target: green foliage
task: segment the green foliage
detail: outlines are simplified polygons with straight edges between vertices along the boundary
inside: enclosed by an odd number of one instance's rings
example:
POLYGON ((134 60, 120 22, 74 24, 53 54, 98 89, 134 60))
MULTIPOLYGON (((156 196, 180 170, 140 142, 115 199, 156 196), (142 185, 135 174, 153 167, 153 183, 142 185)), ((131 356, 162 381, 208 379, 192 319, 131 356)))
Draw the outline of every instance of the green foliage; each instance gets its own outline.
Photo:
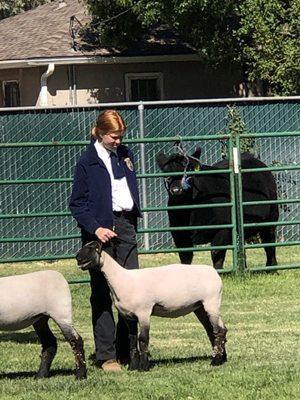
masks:
POLYGON ((101 0, 97 1, 89 0, 81 0, 86 3, 93 18, 92 27, 94 34, 98 35, 102 44, 120 45, 124 48, 141 36, 144 27, 156 24, 167 24, 177 30, 182 38, 186 40, 196 48, 203 59, 212 67, 220 63, 238 62, 245 76, 245 81, 250 83, 252 92, 262 95, 272 95, 277 94, 292 95, 300 92, 300 46, 299 42, 300 20, 300 0, 189 0, 101 0))
MULTIPOLYGON (((227 106, 228 110, 228 129, 230 133, 234 136, 243 134, 247 134, 247 132, 246 125, 241 116, 237 108, 233 106, 227 106)), ((255 153, 255 139, 251 137, 246 138, 246 137, 240 139, 240 148, 241 152, 244 152, 255 153)))
POLYGON ((299 36, 300 28, 300 0, 246 0, 241 3, 241 27, 237 33, 243 42, 243 54, 248 70, 248 78, 253 83, 259 79, 266 84, 261 94, 281 94, 290 95, 299 93, 300 85, 300 40, 299 36))
POLYGON ((86 33, 101 45, 109 47, 117 46, 124 49, 130 45, 131 43, 139 38, 143 31, 142 25, 133 10, 132 5, 133 7, 132 1, 112 1, 108 0, 92 1, 85 1, 87 8, 91 15, 92 21, 86 33))
POLYGON ((51 1, 49 0, 0 0, 0 20, 18 14, 23 11, 27 11, 45 3, 51 1))
POLYGON ((86 4, 93 19, 91 27, 99 35, 101 43, 114 45, 118 44, 125 45, 129 45, 132 41, 140 38, 144 28, 157 24, 166 24, 175 28, 180 33, 181 37, 196 47, 203 58, 212 65, 233 58, 232 50, 238 47, 238 41, 230 32, 237 27, 237 19, 235 13, 235 0, 224 1, 220 0, 209 1, 205 0, 187 0, 183 1, 173 0, 158 1, 154 0, 141 0, 137 1, 127 0, 116 0, 112 1, 102 0, 96 2, 92 0, 81 0, 86 4))
POLYGON ((206 0, 194 1, 196 0, 189 0, 181 2, 176 0, 174 5, 173 20, 166 21, 174 24, 186 40, 195 46, 202 58, 212 66, 216 64, 234 60, 234 54, 239 50, 239 44, 237 38, 231 34, 238 26, 238 20, 236 10, 236 2, 232 0, 225 1, 219 0, 210 1, 206 0))

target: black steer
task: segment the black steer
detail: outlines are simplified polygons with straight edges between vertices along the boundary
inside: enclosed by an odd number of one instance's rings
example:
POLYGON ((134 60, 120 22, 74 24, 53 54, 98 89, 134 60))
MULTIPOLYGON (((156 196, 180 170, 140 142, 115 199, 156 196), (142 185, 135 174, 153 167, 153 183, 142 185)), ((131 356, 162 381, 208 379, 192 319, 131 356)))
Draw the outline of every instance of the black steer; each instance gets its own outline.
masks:
MULTIPOLYGON (((206 204, 230 202, 230 185, 228 173, 195 175, 188 177, 188 171, 199 170, 227 169, 229 164, 227 158, 211 166, 200 164, 199 159, 202 150, 198 149, 191 157, 184 153, 169 155, 162 153, 157 154, 157 162, 162 172, 183 172, 184 176, 175 176, 166 178, 166 185, 169 197, 167 206, 181 205, 206 204)), ((214 208, 203 208, 187 210, 168 210, 170 227, 183 226, 199 226, 227 224, 231 224, 231 212, 230 207, 218 207, 214 208)), ((254 201, 273 200, 277 199, 277 190, 275 180, 271 172, 267 171, 262 172, 242 173, 243 202, 254 201)), ((210 242, 212 246, 224 246, 232 243, 232 236, 230 227, 222 229, 214 229, 187 231, 175 231, 171 232, 176 247, 192 247, 196 244, 204 244, 210 242)), ((244 206, 244 223, 267 222, 277 221, 279 214, 277 204, 264 205, 244 206)), ((263 243, 275 242, 275 236, 276 226, 265 227, 245 228, 244 232, 245 240, 258 233, 263 243)), ((241 158, 242 169, 267 167, 265 164, 248 153, 242 153, 241 158)), ((214 267, 218 269, 222 268, 227 250, 213 250, 211 254, 214 267)), ((265 247, 267 259, 266 266, 277 265, 275 247, 265 247)), ((181 263, 191 264, 193 257, 193 251, 179 252, 181 263)))

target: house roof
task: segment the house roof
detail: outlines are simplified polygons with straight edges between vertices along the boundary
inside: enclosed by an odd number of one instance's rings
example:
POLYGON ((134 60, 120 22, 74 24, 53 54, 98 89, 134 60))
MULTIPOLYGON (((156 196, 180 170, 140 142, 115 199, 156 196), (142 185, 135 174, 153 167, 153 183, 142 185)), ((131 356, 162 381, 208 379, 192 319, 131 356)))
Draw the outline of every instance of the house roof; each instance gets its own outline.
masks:
POLYGON ((75 33, 78 27, 87 23, 90 19, 83 5, 77 0, 57 0, 38 7, 34 9, 0 21, 0 37, 4 38, 0 43, 0 63, 4 64, 9 61, 32 60, 67 58, 93 57, 97 56, 106 57, 118 57, 176 55, 195 54, 195 49, 180 40, 173 30, 167 27, 156 27, 151 30, 137 43, 131 48, 124 51, 114 48, 92 45, 85 43, 75 34, 75 43, 72 37, 72 25, 75 33))
POLYGON ((88 18, 85 13, 82 5, 76 0, 68 0, 61 2, 57 0, 53 2, 42 5, 34 9, 0 21, 0 36, 6 40, 1 40, 0 47, 0 60, 11 60, 30 59, 46 57, 50 57, 73 56, 72 41, 69 31, 70 21, 70 17, 74 15, 81 21, 87 22, 88 18))

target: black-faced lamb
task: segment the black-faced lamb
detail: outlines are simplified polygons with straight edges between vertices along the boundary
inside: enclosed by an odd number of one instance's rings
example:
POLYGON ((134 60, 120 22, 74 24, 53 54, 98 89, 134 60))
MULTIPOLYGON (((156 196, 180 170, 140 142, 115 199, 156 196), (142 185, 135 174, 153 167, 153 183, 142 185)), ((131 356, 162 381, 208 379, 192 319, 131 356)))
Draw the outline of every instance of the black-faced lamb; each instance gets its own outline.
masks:
POLYGON ((225 346, 227 330, 220 316, 220 310, 222 291, 222 282, 220 277, 212 266, 204 265, 195 265, 189 266, 181 264, 176 264, 137 270, 128 270, 123 268, 109 255, 103 250, 100 242, 94 241, 83 246, 76 255, 77 263, 82 270, 93 268, 100 268, 108 283, 115 306, 128 322, 130 345, 130 358, 129 369, 149 370, 149 357, 148 353, 150 322, 150 315, 165 317, 178 317, 193 312, 204 326, 212 346, 212 365, 219 365, 227 361, 225 346), (130 320, 137 320, 139 325, 139 332, 138 339, 136 334, 131 328, 130 320))
POLYGON ((75 357, 76 367, 76 378, 86 378, 86 367, 82 337, 77 333, 72 324, 72 304, 70 291, 68 283, 61 273, 51 270, 47 270, 12 276, 0 277, 0 330, 7 331, 14 331, 26 328, 32 325, 41 343, 42 347, 41 359, 39 369, 36 375, 37 378, 49 377, 51 364, 55 356, 57 349, 57 341, 48 324, 49 318, 53 319, 61 330, 65 338, 71 346, 75 357))

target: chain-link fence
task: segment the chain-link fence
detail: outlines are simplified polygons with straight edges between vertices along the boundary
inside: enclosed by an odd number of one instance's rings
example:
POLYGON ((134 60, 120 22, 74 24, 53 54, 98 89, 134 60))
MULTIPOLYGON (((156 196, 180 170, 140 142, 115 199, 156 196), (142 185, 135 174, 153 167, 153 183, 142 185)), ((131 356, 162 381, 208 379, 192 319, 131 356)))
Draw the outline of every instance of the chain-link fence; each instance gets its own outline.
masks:
MULTIPOLYGON (((139 224, 139 230, 168 228, 167 210, 157 210, 167 204, 167 194, 155 160, 159 151, 173 152, 174 138, 183 139, 186 151, 192 153, 197 145, 202 147, 201 161, 207 165, 220 160, 227 147, 223 137, 233 129, 232 109, 238 117, 242 134, 268 133, 268 137, 257 137, 249 142, 251 149, 262 161, 271 166, 299 165, 300 155, 299 133, 300 129, 300 98, 279 99, 226 99, 222 100, 146 103, 106 104, 90 107, 37 109, 0 109, 0 158, 2 166, 0 176, 0 220, 1 226, 0 261, 71 258, 80 246, 78 229, 68 210, 68 206, 75 163, 89 140, 91 128, 103 108, 118 108, 127 123, 126 139, 134 153, 139 181, 142 207, 148 210, 139 224), (214 140, 195 140, 196 136, 220 135, 214 140), (194 139, 189 141, 184 140, 187 136, 194 139)), ((280 204, 280 219, 291 223, 277 227, 277 241, 297 241, 300 237, 299 219, 300 215, 299 202, 289 203, 287 199, 299 199, 299 169, 274 171, 277 182, 280 199, 285 199, 288 203, 280 204)), ((139 233, 139 248, 141 252, 174 248, 169 232, 139 233)))

